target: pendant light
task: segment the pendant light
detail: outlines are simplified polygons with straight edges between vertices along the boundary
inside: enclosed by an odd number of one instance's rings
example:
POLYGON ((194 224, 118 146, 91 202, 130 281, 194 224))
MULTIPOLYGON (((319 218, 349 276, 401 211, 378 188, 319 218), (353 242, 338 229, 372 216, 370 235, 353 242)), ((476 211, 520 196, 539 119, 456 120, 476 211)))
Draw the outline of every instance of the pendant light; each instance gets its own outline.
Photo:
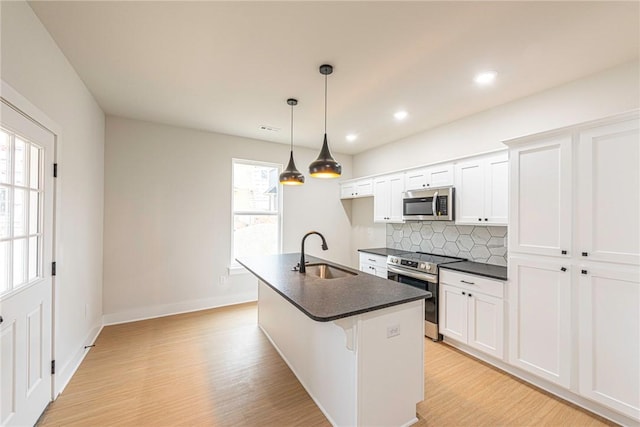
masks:
POLYGON ((342 167, 332 156, 329 150, 327 138, 327 76, 333 72, 333 66, 325 64, 320 66, 319 70, 321 74, 325 76, 325 100, 324 123, 324 138, 321 151, 317 159, 309 165, 309 172, 312 177, 319 178, 332 178, 339 177, 342 171, 342 167))
POLYGON ((291 146, 290 157, 289 162, 285 170, 280 174, 279 179, 280 183, 284 185, 300 185, 304 184, 305 178, 303 174, 297 170, 294 162, 293 153, 293 107, 299 102, 295 99, 291 98, 287 100, 287 104, 291 106, 291 146))

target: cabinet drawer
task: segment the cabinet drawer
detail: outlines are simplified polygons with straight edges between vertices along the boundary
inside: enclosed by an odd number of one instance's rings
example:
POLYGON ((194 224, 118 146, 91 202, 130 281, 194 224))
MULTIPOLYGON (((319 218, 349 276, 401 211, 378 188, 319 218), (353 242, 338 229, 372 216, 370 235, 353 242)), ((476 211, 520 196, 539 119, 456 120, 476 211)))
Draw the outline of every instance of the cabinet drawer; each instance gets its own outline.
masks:
POLYGON ((368 253, 360 252, 359 257, 360 264, 369 264, 375 266, 382 267, 386 269, 387 257, 380 255, 376 255, 368 253))
POLYGON ((499 298, 503 298, 504 290, 504 283, 500 281, 495 280, 479 276, 461 273, 442 269, 440 272, 440 283, 451 285, 471 291, 475 291, 494 296, 499 298))

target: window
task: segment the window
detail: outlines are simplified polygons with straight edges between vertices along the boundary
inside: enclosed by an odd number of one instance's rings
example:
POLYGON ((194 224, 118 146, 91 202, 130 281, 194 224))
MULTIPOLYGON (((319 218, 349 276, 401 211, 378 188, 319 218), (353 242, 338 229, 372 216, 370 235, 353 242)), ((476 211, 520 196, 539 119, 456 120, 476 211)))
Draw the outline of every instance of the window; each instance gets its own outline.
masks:
POLYGON ((0 294, 6 293, 32 282, 42 275, 41 258, 42 238, 41 225, 42 217, 41 207, 43 195, 42 187, 42 148, 8 129, 0 128, 0 294))
POLYGON ((282 165, 243 160, 233 159, 233 199, 232 203, 233 215, 232 266, 237 264, 234 258, 279 253, 281 249, 281 196, 279 182, 279 176, 282 165))

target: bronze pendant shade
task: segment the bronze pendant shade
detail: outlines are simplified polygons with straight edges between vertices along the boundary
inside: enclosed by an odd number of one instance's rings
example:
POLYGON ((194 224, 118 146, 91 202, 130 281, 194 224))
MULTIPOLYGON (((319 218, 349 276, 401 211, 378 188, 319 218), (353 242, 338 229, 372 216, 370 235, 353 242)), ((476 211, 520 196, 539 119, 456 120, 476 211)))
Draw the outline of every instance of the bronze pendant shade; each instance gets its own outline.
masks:
POLYGON ((288 164, 285 170, 280 174, 279 178, 279 182, 284 185, 300 185, 304 184, 305 178, 303 174, 297 170, 294 160, 293 155, 293 107, 299 102, 295 99, 291 98, 287 100, 287 104, 291 106, 291 143, 290 156, 288 164))
POLYGON ((318 158, 309 165, 309 172, 312 177, 319 178, 331 178, 340 177, 342 170, 342 166, 331 155, 328 145, 326 128, 327 122, 327 76, 333 72, 333 66, 326 64, 320 66, 319 70, 321 74, 325 76, 325 90, 324 135, 323 144, 318 158))

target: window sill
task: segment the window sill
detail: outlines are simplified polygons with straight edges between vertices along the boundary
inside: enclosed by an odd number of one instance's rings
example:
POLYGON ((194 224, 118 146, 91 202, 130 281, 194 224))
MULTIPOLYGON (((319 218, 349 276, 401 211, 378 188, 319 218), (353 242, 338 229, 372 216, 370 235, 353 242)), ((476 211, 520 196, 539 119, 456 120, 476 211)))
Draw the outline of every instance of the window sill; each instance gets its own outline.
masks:
POLYGON ((237 265, 232 265, 228 267, 228 272, 229 276, 242 275, 250 274, 250 272, 244 267, 240 265, 236 264, 237 265))

